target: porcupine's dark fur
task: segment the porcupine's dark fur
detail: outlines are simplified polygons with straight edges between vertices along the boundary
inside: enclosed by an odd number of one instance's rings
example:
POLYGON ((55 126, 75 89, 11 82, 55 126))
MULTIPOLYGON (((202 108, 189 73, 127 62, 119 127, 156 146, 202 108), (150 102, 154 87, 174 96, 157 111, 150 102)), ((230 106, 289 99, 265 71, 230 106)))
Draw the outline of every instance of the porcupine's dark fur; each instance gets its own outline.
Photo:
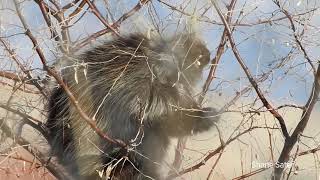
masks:
POLYGON ((117 145, 99 137, 81 117, 76 109, 71 104, 64 90, 60 87, 54 89, 50 99, 47 126, 50 132, 50 143, 54 154, 58 157, 69 172, 77 179, 99 179, 98 171, 111 172, 107 169, 118 162, 118 163, 110 174, 118 179, 147 179, 151 177, 155 179, 162 179, 158 172, 159 166, 165 154, 169 141, 169 137, 180 137, 208 130, 213 124, 216 119, 208 116, 216 113, 213 108, 201 108, 193 97, 191 92, 195 84, 200 80, 203 69, 209 62, 209 51, 201 41, 192 35, 182 35, 166 40, 151 40, 140 34, 134 34, 110 41, 85 52, 81 55, 67 58, 65 67, 62 73, 65 82, 78 101, 79 105, 88 116, 96 120, 97 127, 114 139, 119 139, 131 145, 132 149, 128 151, 122 149, 117 145), (125 156, 129 157, 129 161, 118 161, 125 156), (202 110, 211 110, 209 113, 202 110))

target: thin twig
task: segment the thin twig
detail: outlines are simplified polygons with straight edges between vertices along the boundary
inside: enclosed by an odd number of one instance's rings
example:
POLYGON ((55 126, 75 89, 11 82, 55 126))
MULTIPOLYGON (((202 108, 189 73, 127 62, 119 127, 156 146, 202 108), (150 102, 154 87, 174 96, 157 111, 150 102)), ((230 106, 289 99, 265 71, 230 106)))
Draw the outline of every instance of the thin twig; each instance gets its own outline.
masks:
MULTIPOLYGON (((147 4, 150 0, 140 0, 131 10, 124 14, 114 23, 112 25, 113 28, 118 29, 118 28, 122 23, 123 22, 127 19, 133 15, 143 7, 143 5, 147 4)), ((99 31, 95 33, 94 33, 85 39, 75 45, 75 47, 73 51, 76 51, 80 49, 88 44, 99 37, 107 33, 112 32, 111 29, 107 28, 104 29, 99 31)))
POLYGON ((118 36, 120 36, 119 32, 112 26, 107 22, 107 21, 101 14, 95 5, 96 4, 94 4, 89 0, 85 0, 86 2, 89 6, 92 11, 99 20, 107 27, 115 34, 118 36))
POLYGON ((293 20, 292 16, 289 13, 289 12, 282 7, 281 6, 279 1, 277 0, 273 0, 274 3, 280 8, 281 12, 283 12, 289 21, 291 26, 292 32, 293 30, 293 35, 297 44, 298 44, 298 46, 302 52, 305 58, 311 67, 313 71, 314 75, 316 72, 316 68, 313 64, 311 59, 307 53, 303 45, 302 46, 302 42, 299 39, 297 34, 296 33, 296 28, 294 23, 293 20))
POLYGON ((48 98, 47 94, 45 93, 44 89, 33 77, 30 71, 26 69, 24 65, 19 61, 15 53, 14 54, 14 50, 10 49, 8 43, 1 38, 0 39, 1 43, 3 44, 6 50, 10 55, 10 56, 12 59, 18 66, 27 76, 30 81, 41 93, 45 98, 48 98))

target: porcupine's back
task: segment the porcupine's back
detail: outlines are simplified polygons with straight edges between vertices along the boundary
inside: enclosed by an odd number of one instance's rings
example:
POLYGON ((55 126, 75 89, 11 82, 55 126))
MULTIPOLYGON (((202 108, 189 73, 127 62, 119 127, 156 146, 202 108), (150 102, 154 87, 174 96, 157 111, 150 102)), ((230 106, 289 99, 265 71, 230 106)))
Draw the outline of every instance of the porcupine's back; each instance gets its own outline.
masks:
MULTIPOLYGON (((147 50, 155 58, 159 55, 150 51, 146 47, 149 40, 140 35, 136 35, 129 38, 108 42, 82 54, 76 57, 68 57, 62 71, 65 82, 78 101, 81 107, 89 117, 94 117, 97 121, 98 127, 111 136, 128 142, 136 133, 136 125, 127 121, 126 117, 134 110, 134 106, 138 106, 138 102, 145 101, 149 91, 145 85, 150 84, 151 75, 150 71, 143 70, 149 68, 146 61, 152 61, 153 57, 146 57, 147 50), (133 92, 140 92, 143 91, 145 96, 138 100, 136 105, 132 104, 129 108, 124 103, 133 101, 138 98, 133 92), (117 119, 118 121, 111 123, 111 119, 117 119), (117 113, 118 109, 122 109, 122 113, 117 113), (115 115, 119 117, 109 117, 109 115, 115 115), (140 86, 136 86, 137 82, 139 82, 140 86)), ((58 87, 53 90, 51 96, 49 103, 49 112, 47 124, 50 131, 50 142, 54 154, 58 156, 62 163, 67 166, 69 172, 78 172, 82 162, 77 162, 80 157, 86 154, 102 154, 98 149, 101 144, 100 140, 80 116, 70 102, 62 88, 58 87)), ((96 157, 97 164, 101 163, 101 159, 96 157)), ((89 169, 95 169, 91 165, 86 165, 89 169)))

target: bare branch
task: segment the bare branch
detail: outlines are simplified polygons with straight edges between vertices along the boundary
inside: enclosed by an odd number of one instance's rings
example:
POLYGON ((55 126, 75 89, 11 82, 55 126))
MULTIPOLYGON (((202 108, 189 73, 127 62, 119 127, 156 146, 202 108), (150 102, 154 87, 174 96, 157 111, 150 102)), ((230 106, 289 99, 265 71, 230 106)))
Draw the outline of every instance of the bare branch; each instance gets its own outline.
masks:
POLYGON ((293 35, 297 44, 298 44, 298 46, 304 55, 305 58, 311 67, 313 71, 313 73, 316 73, 316 69, 311 59, 307 53, 304 47, 299 39, 298 35, 296 33, 296 28, 293 20, 291 15, 290 15, 288 11, 281 7, 280 2, 277 0, 273 0, 273 1, 280 9, 285 15, 289 20, 291 26, 292 32, 293 30, 293 35))
MULTIPOLYGON (((120 24, 130 17, 142 8, 142 6, 148 3, 150 1, 148 0, 140 0, 131 10, 121 16, 116 22, 112 24, 112 27, 116 29, 120 26, 120 24)), ((75 47, 74 51, 78 50, 88 44, 92 41, 101 36, 107 33, 111 32, 111 29, 107 28, 105 29, 104 29, 92 34, 92 35, 83 40, 79 43, 75 45, 75 47)))
MULTIPOLYGON (((292 149, 298 140, 299 137, 306 127, 310 118, 310 116, 316 103, 319 96, 320 90, 320 65, 319 63, 317 70, 317 72, 314 78, 314 81, 312 91, 307 102, 304 107, 305 107, 302 114, 301 119, 292 134, 290 138, 286 139, 278 161, 279 163, 283 163, 288 162, 288 161, 290 157, 290 153, 292 149)), ((275 180, 279 180, 281 177, 284 168, 279 167, 277 168, 276 166, 274 174, 274 178, 275 180)))
POLYGON ((10 56, 22 71, 26 74, 28 78, 35 87, 41 92, 43 96, 47 98, 47 94, 44 92, 44 88, 34 79, 30 71, 25 68, 23 64, 21 64, 13 50, 9 48, 9 46, 1 37, 0 40, 3 45, 4 45, 5 49, 9 52, 10 56))
POLYGON ((224 24, 227 31, 227 35, 233 52, 238 62, 241 66, 248 78, 250 83, 251 83, 255 90, 258 96, 262 102, 263 104, 276 119, 278 119, 282 132, 285 138, 289 138, 290 136, 286 127, 285 122, 282 116, 277 112, 266 98, 260 89, 257 83, 254 79, 239 53, 239 52, 233 39, 231 30, 229 25, 222 13, 216 2, 217 1, 212 0, 211 1, 219 15, 224 24))

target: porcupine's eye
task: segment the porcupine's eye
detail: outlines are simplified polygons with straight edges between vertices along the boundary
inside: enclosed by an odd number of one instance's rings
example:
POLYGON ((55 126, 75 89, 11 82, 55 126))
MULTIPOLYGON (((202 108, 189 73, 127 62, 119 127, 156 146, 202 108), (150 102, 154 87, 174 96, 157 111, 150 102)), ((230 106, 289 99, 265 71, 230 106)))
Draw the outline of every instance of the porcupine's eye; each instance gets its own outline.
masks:
POLYGON ((202 54, 200 54, 198 58, 200 58, 196 60, 195 64, 198 68, 201 67, 201 63, 200 59, 202 58, 202 54))

